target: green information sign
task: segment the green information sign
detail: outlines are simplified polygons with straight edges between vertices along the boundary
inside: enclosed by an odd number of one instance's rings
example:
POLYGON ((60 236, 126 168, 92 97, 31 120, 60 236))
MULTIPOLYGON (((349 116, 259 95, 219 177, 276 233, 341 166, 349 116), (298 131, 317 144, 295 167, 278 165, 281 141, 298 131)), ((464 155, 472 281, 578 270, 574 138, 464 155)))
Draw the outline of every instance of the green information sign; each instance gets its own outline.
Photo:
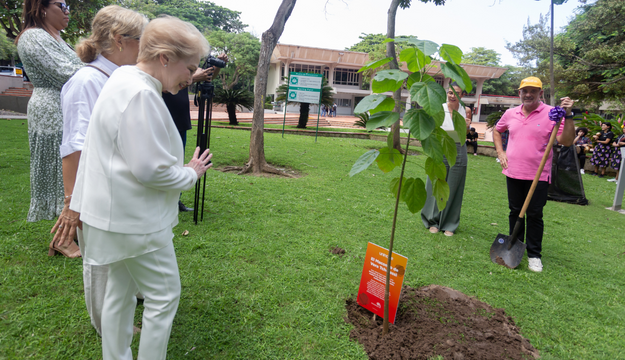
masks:
POLYGON ((323 78, 322 74, 307 73, 299 72, 291 72, 289 78, 288 101, 295 102, 299 102, 315 104, 319 104, 323 78))

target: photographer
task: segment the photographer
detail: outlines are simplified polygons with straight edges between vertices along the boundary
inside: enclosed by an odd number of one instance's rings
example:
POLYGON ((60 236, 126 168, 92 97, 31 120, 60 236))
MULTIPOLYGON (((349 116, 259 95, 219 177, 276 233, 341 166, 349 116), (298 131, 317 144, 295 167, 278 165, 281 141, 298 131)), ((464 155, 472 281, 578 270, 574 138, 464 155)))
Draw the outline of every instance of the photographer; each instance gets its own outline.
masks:
MULTIPOLYGON (((188 87, 173 95, 167 92, 163 93, 163 98, 177 128, 183 143, 183 149, 186 148, 187 131, 192 128, 191 122, 188 87)), ((216 58, 224 63, 215 65, 207 68, 201 67, 197 69, 192 78, 193 83, 205 81, 212 81, 212 78, 218 74, 220 70, 219 65, 224 65, 228 60, 227 54, 223 53, 216 58)), ((179 200, 178 204, 180 212, 189 212, 195 210, 186 206, 179 200)), ((218 63, 214 58, 210 57, 205 63, 205 65, 218 63), (209 62, 210 58, 214 61, 209 62)))

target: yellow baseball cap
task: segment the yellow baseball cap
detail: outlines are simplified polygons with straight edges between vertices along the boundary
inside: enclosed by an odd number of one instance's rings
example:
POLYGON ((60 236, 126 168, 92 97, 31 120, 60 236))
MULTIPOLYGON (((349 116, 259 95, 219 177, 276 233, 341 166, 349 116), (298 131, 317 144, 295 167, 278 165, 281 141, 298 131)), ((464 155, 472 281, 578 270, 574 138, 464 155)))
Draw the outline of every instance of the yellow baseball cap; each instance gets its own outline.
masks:
POLYGON ((520 85, 519 90, 525 87, 536 87, 542 89, 542 83, 540 79, 536 77, 529 77, 522 80, 520 85))

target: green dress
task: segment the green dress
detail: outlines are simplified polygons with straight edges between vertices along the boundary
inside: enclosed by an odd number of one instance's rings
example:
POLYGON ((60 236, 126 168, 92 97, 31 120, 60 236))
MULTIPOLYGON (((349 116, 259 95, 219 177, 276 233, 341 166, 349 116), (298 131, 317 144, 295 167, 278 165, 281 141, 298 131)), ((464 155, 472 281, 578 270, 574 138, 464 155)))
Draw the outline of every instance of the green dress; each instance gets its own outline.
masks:
POLYGON ((27 109, 30 156, 30 187, 31 199, 27 221, 33 222, 45 219, 50 220, 61 214, 64 204, 64 194, 62 172, 62 160, 60 156, 60 149, 63 123, 60 98, 60 92, 63 85, 83 64, 73 50, 63 41, 58 41, 45 30, 38 28, 33 28, 23 32, 18 42, 17 49, 27 74, 34 87, 27 109))

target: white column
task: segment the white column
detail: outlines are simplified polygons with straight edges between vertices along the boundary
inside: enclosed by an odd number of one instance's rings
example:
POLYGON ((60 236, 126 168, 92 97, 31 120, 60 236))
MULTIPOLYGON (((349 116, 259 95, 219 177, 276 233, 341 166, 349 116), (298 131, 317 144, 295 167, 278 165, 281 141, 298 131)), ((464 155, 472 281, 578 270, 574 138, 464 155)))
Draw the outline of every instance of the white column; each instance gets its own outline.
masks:
POLYGON ((476 92, 476 98, 477 102, 476 103, 478 107, 477 110, 478 108, 477 116, 472 120, 475 122, 479 122, 480 117, 481 113, 481 101, 480 97, 482 93, 483 85, 485 79, 477 79, 476 92))

